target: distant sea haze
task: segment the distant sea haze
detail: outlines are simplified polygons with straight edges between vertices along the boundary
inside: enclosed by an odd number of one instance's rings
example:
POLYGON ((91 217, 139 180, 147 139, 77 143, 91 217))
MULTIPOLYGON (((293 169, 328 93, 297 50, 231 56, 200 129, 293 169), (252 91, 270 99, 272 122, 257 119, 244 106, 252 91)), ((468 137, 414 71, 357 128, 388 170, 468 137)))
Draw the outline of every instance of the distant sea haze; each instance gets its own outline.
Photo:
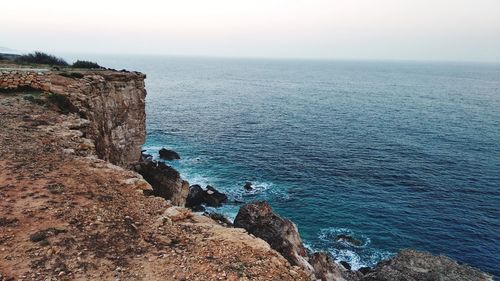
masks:
MULTIPOLYGON (((267 200, 279 214, 296 222, 306 244, 312 249, 329 251, 335 259, 348 261, 355 269, 364 266, 371 266, 402 248, 409 247, 446 255, 500 277, 500 64, 487 64, 256 60, 182 58, 140 56, 97 56, 89 58, 109 67, 142 71, 147 74, 147 142, 144 149, 155 155, 162 146, 178 151, 182 159, 172 163, 191 184, 212 185, 228 194, 231 199, 240 201, 267 200), (347 235, 357 240, 356 245, 337 240, 338 235, 347 235), (249 180, 259 189, 247 193, 242 186, 249 180)), ((240 205, 229 204, 216 210, 234 218, 240 205)))

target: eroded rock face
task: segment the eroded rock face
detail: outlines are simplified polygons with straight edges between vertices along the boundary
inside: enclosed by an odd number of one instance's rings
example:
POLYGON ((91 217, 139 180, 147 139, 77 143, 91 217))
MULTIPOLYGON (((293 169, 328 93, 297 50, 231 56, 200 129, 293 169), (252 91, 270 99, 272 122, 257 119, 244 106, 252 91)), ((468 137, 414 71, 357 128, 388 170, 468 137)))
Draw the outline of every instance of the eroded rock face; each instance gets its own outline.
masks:
POLYGON ((486 281, 493 280, 492 276, 486 274, 466 265, 460 265, 456 262, 444 256, 435 256, 431 254, 423 252, 419 252, 414 250, 403 250, 393 258, 389 260, 381 262, 372 270, 364 276, 363 280, 372 281, 398 281, 402 280, 409 281, 418 281, 422 280, 435 281, 454 281, 463 280, 486 281))
POLYGON ((73 105, 79 110, 79 114, 91 122, 85 132, 90 139, 94 140, 97 155, 102 159, 123 167, 129 167, 140 159, 141 147, 145 140, 145 100, 146 94, 144 82, 145 75, 135 72, 96 71, 83 73, 85 78, 79 79, 71 79, 54 74, 49 76, 51 84, 50 91, 67 96, 73 105))
POLYGON ((88 126, 81 129, 87 139, 91 139, 94 143, 96 152, 99 158, 120 166, 128 168, 140 159, 141 149, 145 139, 145 100, 146 94, 144 81, 145 75, 138 72, 121 72, 108 70, 92 71, 77 71, 79 78, 63 76, 64 72, 46 70, 42 71, 35 71, 20 68, 12 71, 0 71, 0 88, 14 89, 25 87, 52 93, 56 100, 64 100, 71 111, 90 121, 88 126))
POLYGON ((284 219, 274 213, 268 202, 256 202, 242 206, 239 211, 234 222, 234 227, 244 228, 250 233, 264 240, 269 243, 271 247, 280 253, 293 265, 297 265, 312 273, 313 269, 306 259, 308 259, 307 252, 302 242, 295 224, 288 219, 284 219))
POLYGON ((185 206, 186 201, 189 191, 189 183, 181 178, 179 173, 174 169, 161 162, 148 160, 139 162, 135 166, 136 171, 143 176, 146 181, 152 186, 154 195, 170 200, 173 205, 180 206, 185 206))

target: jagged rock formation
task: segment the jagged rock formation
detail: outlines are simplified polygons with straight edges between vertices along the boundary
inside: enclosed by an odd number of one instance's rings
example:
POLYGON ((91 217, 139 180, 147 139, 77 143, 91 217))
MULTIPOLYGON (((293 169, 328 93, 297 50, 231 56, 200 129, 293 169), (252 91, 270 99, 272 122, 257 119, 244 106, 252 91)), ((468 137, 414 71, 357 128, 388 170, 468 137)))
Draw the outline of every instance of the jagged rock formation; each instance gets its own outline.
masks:
POLYGON ((27 87, 56 94, 65 99, 68 107, 90 122, 88 127, 82 129, 83 133, 94 142, 97 155, 102 159, 123 167, 129 167, 140 159, 141 149, 145 139, 145 101, 146 93, 144 83, 145 75, 137 72, 122 72, 102 70, 96 71, 88 71, 70 72, 70 74, 77 73, 81 75, 70 75, 66 72, 45 70, 41 69, 35 70, 19 68, 15 69, 5 69, 0 72, 0 88, 11 89, 25 88, 27 87))
POLYGON ((380 263, 373 269, 367 272, 352 271, 345 267, 334 262, 327 253, 322 252, 309 254, 304 247, 296 227, 290 220, 284 219, 274 213, 267 202, 255 202, 242 206, 234 222, 234 226, 244 228, 250 233, 268 242, 272 248, 281 253, 291 264, 299 266, 307 272, 314 279, 325 281, 416 281, 424 280, 433 281, 452 281, 467 280, 490 281, 492 277, 468 266, 458 264, 454 261, 446 257, 433 255, 412 250, 401 251, 392 259, 380 263))
POLYGON ((178 206, 185 206, 189 191, 189 183, 181 178, 179 172, 162 162, 145 159, 135 165, 135 170, 144 177, 145 180, 152 186, 154 195, 171 201, 172 204, 178 206))
POLYGON ((312 268, 307 260, 307 252, 302 242, 295 224, 289 220, 281 218, 273 212, 271 206, 266 202, 258 202, 247 204, 241 207, 234 221, 234 226, 246 229, 250 233, 260 238, 269 243, 271 247, 279 252, 291 263, 307 269, 312 272, 312 268))
POLYGON ((313 253, 309 258, 309 262, 312 266, 316 277, 322 281, 341 281, 345 280, 356 281, 361 280, 361 273, 353 272, 337 264, 331 259, 330 255, 324 252, 313 253))
POLYGON ((463 280, 486 281, 493 281, 492 277, 473 268, 466 265, 460 265, 456 262, 444 256, 436 256, 429 253, 414 251, 416 250, 402 250, 395 257, 389 260, 381 262, 362 279, 368 281, 418 281, 422 280, 435 281, 450 281, 463 280))

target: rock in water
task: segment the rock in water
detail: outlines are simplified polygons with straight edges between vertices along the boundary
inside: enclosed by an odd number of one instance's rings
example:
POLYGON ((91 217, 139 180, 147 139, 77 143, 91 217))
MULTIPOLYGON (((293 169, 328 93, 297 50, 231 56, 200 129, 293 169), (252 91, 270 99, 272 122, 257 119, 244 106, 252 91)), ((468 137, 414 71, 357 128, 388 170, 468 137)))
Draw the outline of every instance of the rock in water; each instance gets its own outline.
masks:
POLYGON ((228 198, 225 194, 218 191, 213 187, 209 185, 205 188, 207 189, 205 192, 204 199, 204 203, 209 206, 214 207, 218 207, 227 202, 228 198))
POLYGON ((307 252, 301 241, 296 225, 288 219, 284 219, 274 213, 268 202, 254 202, 241 207, 234 222, 234 227, 244 228, 250 233, 266 241, 274 249, 280 253, 293 265, 297 265, 305 269, 310 272, 314 272, 311 266, 307 261, 308 257, 307 252))
POLYGON ((345 242, 355 246, 360 246, 364 243, 362 241, 358 239, 348 235, 342 234, 340 234, 334 239, 338 242, 345 242))
POLYGON ((136 171, 143 176, 146 181, 152 186, 154 195, 164 198, 171 201, 173 205, 180 206, 184 206, 189 192, 189 183, 181 178, 178 172, 174 169, 161 162, 148 160, 140 162, 136 166, 136 171))
POLYGON ((248 191, 252 190, 254 189, 251 182, 246 182, 244 186, 244 189, 248 191))
POLYGON ((159 152, 160 158, 164 160, 175 160, 180 159, 180 157, 178 153, 172 150, 167 150, 169 149, 162 148, 159 152))
POLYGON ((206 204, 208 206, 214 207, 218 207, 227 202, 228 198, 225 194, 218 191, 213 187, 208 185, 205 191, 198 185, 194 185, 190 187, 189 194, 186 201, 186 206, 194 210, 200 210, 203 208, 200 208, 202 204, 206 204))
POLYGON ((467 265, 460 265, 456 262, 444 256, 435 256, 429 253, 414 251, 416 250, 403 250, 393 258, 389 260, 381 262, 374 268, 364 276, 363 280, 378 281, 389 281, 404 280, 411 281, 428 280, 432 281, 436 280, 448 281, 463 280, 486 281, 492 281, 493 277, 467 265))

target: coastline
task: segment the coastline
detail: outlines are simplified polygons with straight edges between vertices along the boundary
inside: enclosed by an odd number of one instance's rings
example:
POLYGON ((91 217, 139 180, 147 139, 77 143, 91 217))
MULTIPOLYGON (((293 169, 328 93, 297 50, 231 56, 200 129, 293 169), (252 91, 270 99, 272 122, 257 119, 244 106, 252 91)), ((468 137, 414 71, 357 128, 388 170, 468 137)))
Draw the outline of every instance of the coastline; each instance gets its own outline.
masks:
MULTIPOLYGON (((201 216, 194 215, 186 209, 169 206, 172 202, 169 203, 157 197, 147 197, 141 198, 143 190, 154 190, 155 186, 151 187, 152 183, 146 183, 141 177, 134 173, 125 169, 133 165, 135 161, 139 158, 141 146, 144 141, 145 133, 145 121, 144 108, 145 97, 144 82, 145 76, 139 73, 133 72, 83 72, 83 79, 68 78, 62 76, 56 72, 50 72, 49 77, 47 81, 43 81, 39 84, 34 84, 31 76, 39 74, 33 74, 32 71, 25 74, 21 74, 22 78, 12 77, 3 80, 2 88, 8 88, 14 93, 24 92, 20 89, 27 84, 32 88, 40 90, 44 92, 50 92, 65 96, 69 99, 72 104, 83 118, 76 118, 73 120, 67 120, 74 117, 73 115, 66 118, 56 111, 48 113, 50 121, 44 121, 54 124, 57 128, 52 128, 42 122, 40 116, 45 117, 44 113, 40 110, 43 106, 32 104, 28 101, 19 100, 16 98, 8 97, 3 106, 7 109, 13 106, 16 109, 26 108, 28 112, 23 113, 29 115, 29 111, 37 112, 34 117, 27 118, 27 122, 31 125, 30 130, 37 132, 45 132, 44 136, 48 137, 54 134, 59 136, 63 136, 61 144, 56 145, 53 149, 59 149, 58 156, 64 159, 69 158, 70 162, 83 160, 84 164, 79 164, 74 167, 81 165, 94 166, 112 171, 117 171, 117 180, 121 176, 123 180, 127 181, 128 190, 133 196, 133 200, 137 200, 144 203, 143 207, 150 205, 146 208, 156 207, 160 207, 160 211, 167 222, 170 220, 170 224, 177 222, 191 224, 210 225, 210 229, 216 228, 217 230, 209 233, 214 236, 215 241, 220 238, 226 238, 225 242, 232 241, 230 247, 250 247, 257 246, 251 250, 257 251, 269 257, 274 257, 278 259, 277 261, 268 261, 261 268, 262 270, 269 269, 269 264, 275 265, 277 269, 270 272, 277 275, 283 274, 284 281, 286 278, 298 280, 307 276, 311 276, 318 272, 327 272, 330 274, 323 274, 325 280, 338 280, 332 278, 352 278, 346 280, 386 280, 382 278, 389 278, 391 274, 403 268, 405 274, 411 274, 411 269, 404 263, 409 261, 414 262, 416 258, 424 259, 430 259, 431 255, 412 252, 405 252, 400 259, 380 263, 373 272, 366 275, 362 273, 349 271, 348 269, 330 261, 327 256, 315 256, 300 250, 299 260, 305 259, 308 264, 310 259, 315 261, 315 266, 310 267, 301 262, 288 259, 288 263, 284 261, 283 257, 277 257, 274 251, 270 249, 266 243, 259 239, 253 238, 249 235, 235 228, 216 227, 217 223, 212 220, 208 220, 201 216), (125 115, 115 121, 108 119, 115 115, 116 112, 121 112, 125 115), (110 90, 114 93, 111 95, 103 95, 102 89, 110 90), (120 123, 120 126, 112 125, 107 127, 108 121, 120 123), (392 271, 394 265, 398 266, 400 260, 403 265, 392 271), (122 168, 113 165, 108 165, 108 162, 124 167, 122 168), (91 162, 87 162, 80 157, 87 159, 91 162), (57 124, 65 124, 59 128, 57 124), (126 126, 127 122, 130 122, 130 126, 126 126), (120 89, 126 89, 126 92, 121 91, 120 89), (96 86, 100 84, 108 86, 96 86), (134 191, 139 189, 140 193, 134 191), (392 272, 387 274, 386 270, 392 272), (116 107, 117 104, 123 107, 116 107), (123 117, 128 121, 124 122, 123 117), (32 120, 39 120, 37 123, 32 120), (31 79, 27 83, 27 79, 31 79), (162 212, 164 209, 166 213, 162 212)), ((479 280, 490 280, 487 275, 481 273, 468 267, 456 264, 450 260, 443 257, 437 257, 435 258, 447 266, 436 267, 436 263, 428 264, 422 264, 422 268, 445 275, 452 270, 456 270, 463 277, 470 273, 478 278, 484 278, 479 280)), ((133 233, 139 231, 142 238, 148 231, 146 224, 155 225, 152 221, 136 223, 137 218, 134 215, 132 219, 125 218, 125 226, 133 233)), ((54 271, 47 272, 39 268, 32 269, 43 275, 44 273, 48 276, 56 274, 59 276, 60 272, 66 272, 60 276, 67 274, 66 270, 55 270, 60 268, 55 268, 54 271)), ((4 175, 2 182, 3 188, 7 188, 16 182, 11 175, 4 175)), ((19 222, 13 223, 9 226, 9 230, 15 232, 19 225, 27 222, 14 218, 19 222)), ((30 251, 44 250, 43 246, 39 249, 39 245, 23 244, 30 249, 30 251)), ((17 215, 21 206, 4 205, 4 207, 14 211, 17 215)), ((13 111, 9 111, 11 120, 22 120, 23 116, 16 116, 13 111)), ((11 170, 15 167, 5 160, 2 167, 6 170, 11 170)), ((52 232, 47 242, 56 242, 50 240, 57 239, 60 235, 52 232)), ((163 186, 168 189, 174 186, 179 186, 179 182, 174 184, 168 183, 163 186)), ((1 154, 11 161, 13 161, 6 150, 1 154)), ((256 279, 260 279, 265 280, 266 275, 261 272, 261 276, 255 275, 256 279)), ((9 139, 3 139, 6 148, 13 149, 8 143, 9 139)), ((295 237, 295 246, 300 246, 300 237, 295 237)), ((8 248, 17 247, 16 243, 7 243, 8 248)), ((189 235, 189 232, 183 231, 181 225, 180 230, 181 235, 189 235)), ((286 235, 279 237, 284 241, 291 240, 286 235)), ((16 123, 16 126, 11 127, 12 130, 21 129, 20 125, 16 123)), ((1 73, 3 77, 13 74, 5 71, 1 73)), ((58 158, 44 160, 45 165, 58 158)), ((105 227, 109 223, 105 221, 97 224, 105 227)), ((221 243, 215 242, 214 246, 223 248, 221 243)), ((234 253, 223 253, 227 255, 220 259, 227 258, 234 253)), ((180 175, 175 175, 175 181, 181 180, 180 175)), ((185 191, 185 187, 180 183, 184 197, 185 191)), ((75 183, 65 183, 67 188, 71 189, 70 185, 75 183)), ((95 198, 87 198, 91 205, 95 198)), ((150 215, 156 218, 158 215, 153 215, 154 211, 150 210, 150 215)), ((65 196, 77 196, 76 193, 70 193, 65 196)), ((65 228, 72 228, 65 225, 64 230, 71 232, 73 231, 65 228)), ((40 135, 28 140, 33 141, 40 137, 40 135)), ((20 256, 18 259, 25 259, 29 260, 29 258, 20 256)), ((55 243, 56 247, 64 248, 65 247, 55 243)), ((215 264, 210 261, 206 263, 211 266, 215 264)), ((145 270, 141 272, 145 275, 143 277, 147 276, 147 272, 145 270)), ((417 270, 415 274, 426 274, 417 270)), ((0 272, 3 274, 13 275, 9 272, 0 272)), ((174 202, 174 204, 182 205, 182 202, 174 202)), ((320 273, 316 278, 323 278, 320 273)), ((292 230, 294 224, 289 222, 292 230)), ((147 269, 154 271, 149 265, 147 269)), ((14 272, 14 274, 23 274, 25 273, 14 272)), ((78 70, 69 70, 72 72, 78 72, 78 70)), ((92 178, 91 173, 86 178, 92 178)), ((102 192, 97 189, 92 192, 102 192)), ((61 232, 61 237, 67 232, 61 232)), ((55 254, 54 260, 57 260, 57 254, 55 254)), ((70 219, 70 217, 63 217, 63 219, 70 219)), ((86 276, 84 272, 80 277, 86 276)), ((16 153, 21 153, 20 148, 16 153)), ((168 263, 168 261, 163 261, 163 264, 168 263)), ((98 270, 91 274, 97 274, 98 270)), ((61 207, 68 208, 68 206, 59 206, 61 207)), ((112 195, 119 196, 119 193, 112 195)), ((9 196, 16 196, 14 193, 9 196)), ((44 73, 43 77, 48 77, 44 73)), ((140 217, 140 213, 135 215, 140 217)), ((228 252, 236 249, 227 250, 228 252)), ((188 251, 184 254, 189 255, 188 251)), ((274 219, 270 222, 273 224, 274 219)), ((234 275, 239 278, 238 274, 234 275)), ((168 200, 172 198, 164 198, 168 200)), ((246 276, 250 274, 245 273, 246 276)))

